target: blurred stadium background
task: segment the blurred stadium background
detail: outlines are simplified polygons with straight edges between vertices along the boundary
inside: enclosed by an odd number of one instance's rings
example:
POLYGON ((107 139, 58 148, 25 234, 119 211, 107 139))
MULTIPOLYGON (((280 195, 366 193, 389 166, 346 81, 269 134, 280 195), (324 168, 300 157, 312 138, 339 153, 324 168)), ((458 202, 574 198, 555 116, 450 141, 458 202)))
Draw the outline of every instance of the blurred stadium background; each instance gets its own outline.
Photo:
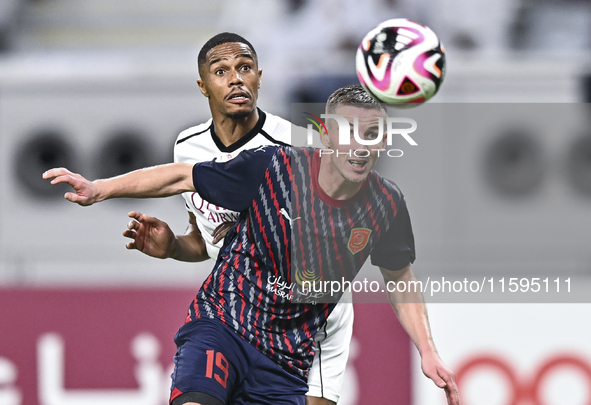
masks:
MULTIPOLYGON (((465 277, 589 277, 591 270, 591 138, 589 127, 591 92, 591 2, 584 0, 368 0, 297 0, 157 1, 141 0, 0 0, 0 405, 165 404, 173 334, 184 318, 184 311, 211 265, 155 260, 123 248, 127 211, 138 210, 165 220, 179 233, 184 231, 187 215, 181 198, 155 201, 111 201, 85 209, 64 202, 62 189, 49 187, 40 174, 49 167, 66 166, 92 179, 172 160, 172 144, 180 130, 209 118, 207 103, 196 88, 198 48, 211 36, 224 30, 240 33, 254 44, 264 71, 259 107, 289 119, 291 102, 321 102, 339 85, 356 82, 353 55, 363 35, 384 19, 405 17, 430 26, 441 38, 447 52, 447 77, 437 97, 423 109, 430 136, 418 137, 420 145, 390 167, 382 167, 405 191, 413 219, 418 248, 417 274, 465 277)), ((429 303, 433 334, 443 358, 459 374, 463 405, 548 404, 572 405, 591 403, 591 329, 586 322, 591 314, 584 283, 575 286, 584 298, 577 304, 480 303, 478 296, 463 304, 429 303)), ((416 354, 384 304, 357 304, 354 348, 341 404, 392 404, 437 405, 445 402, 441 393, 421 375, 416 354)))

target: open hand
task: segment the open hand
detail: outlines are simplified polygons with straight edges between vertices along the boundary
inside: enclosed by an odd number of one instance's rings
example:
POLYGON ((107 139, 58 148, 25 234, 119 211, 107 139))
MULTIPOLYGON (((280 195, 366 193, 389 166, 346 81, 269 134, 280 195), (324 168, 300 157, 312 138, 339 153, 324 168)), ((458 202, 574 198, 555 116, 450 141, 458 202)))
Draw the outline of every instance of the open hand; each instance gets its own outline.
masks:
POLYGON ((168 224, 156 218, 145 215, 138 212, 129 212, 128 216, 133 219, 128 223, 128 229, 123 232, 123 236, 133 240, 127 244, 126 248, 132 250, 138 250, 150 256, 163 259, 171 257, 175 248, 176 238, 168 224))
POLYGON ((42 177, 45 179, 49 179, 54 178, 51 182, 52 185, 63 183, 67 183, 74 188, 75 192, 68 192, 63 196, 68 200, 83 206, 88 206, 93 204, 99 200, 99 188, 95 183, 90 181, 78 174, 72 172, 65 168, 54 168, 45 172, 42 177))

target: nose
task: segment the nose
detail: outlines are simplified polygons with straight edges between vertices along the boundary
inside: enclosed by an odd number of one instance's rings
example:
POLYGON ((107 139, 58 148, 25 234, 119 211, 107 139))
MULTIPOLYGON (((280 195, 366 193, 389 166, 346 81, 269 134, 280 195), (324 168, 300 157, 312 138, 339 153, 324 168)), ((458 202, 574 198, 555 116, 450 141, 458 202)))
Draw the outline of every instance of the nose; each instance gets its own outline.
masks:
POLYGON ((232 73, 230 77, 230 82, 229 84, 230 86, 239 85, 243 83, 243 80, 241 72, 237 70, 233 69, 232 68, 232 73))
POLYGON ((370 145, 366 145, 362 144, 358 141, 358 134, 357 136, 353 135, 350 140, 352 149, 356 149, 354 150, 361 149, 370 149, 370 145))

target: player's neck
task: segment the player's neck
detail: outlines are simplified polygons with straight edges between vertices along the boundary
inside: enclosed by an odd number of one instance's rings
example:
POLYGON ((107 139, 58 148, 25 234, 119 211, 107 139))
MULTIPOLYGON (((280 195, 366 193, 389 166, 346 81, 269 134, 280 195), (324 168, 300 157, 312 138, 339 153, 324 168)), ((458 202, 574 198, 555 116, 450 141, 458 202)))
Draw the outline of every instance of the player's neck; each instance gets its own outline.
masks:
POLYGON ((225 115, 218 111, 212 110, 212 115, 215 133, 222 143, 226 146, 230 146, 239 140, 255 127, 259 119, 258 109, 255 108, 251 114, 243 118, 232 118, 225 115))
POLYGON ((336 200, 347 200, 353 197, 358 193, 364 182, 353 182, 346 179, 331 163, 327 156, 322 156, 320 160, 320 166, 318 176, 318 184, 328 196, 336 200))

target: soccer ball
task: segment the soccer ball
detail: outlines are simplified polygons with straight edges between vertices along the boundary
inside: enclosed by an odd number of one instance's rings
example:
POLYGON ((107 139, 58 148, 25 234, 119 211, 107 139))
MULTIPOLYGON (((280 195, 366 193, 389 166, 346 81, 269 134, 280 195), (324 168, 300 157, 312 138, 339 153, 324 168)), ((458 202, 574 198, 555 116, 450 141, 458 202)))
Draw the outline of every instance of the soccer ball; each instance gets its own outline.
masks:
POLYGON ((384 22, 368 33, 362 41, 357 51, 356 58, 356 68, 358 77, 361 84, 369 94, 379 101, 397 107, 409 107, 425 102, 436 94, 445 76, 445 58, 444 49, 435 33, 427 27, 405 19, 393 19, 384 22))

